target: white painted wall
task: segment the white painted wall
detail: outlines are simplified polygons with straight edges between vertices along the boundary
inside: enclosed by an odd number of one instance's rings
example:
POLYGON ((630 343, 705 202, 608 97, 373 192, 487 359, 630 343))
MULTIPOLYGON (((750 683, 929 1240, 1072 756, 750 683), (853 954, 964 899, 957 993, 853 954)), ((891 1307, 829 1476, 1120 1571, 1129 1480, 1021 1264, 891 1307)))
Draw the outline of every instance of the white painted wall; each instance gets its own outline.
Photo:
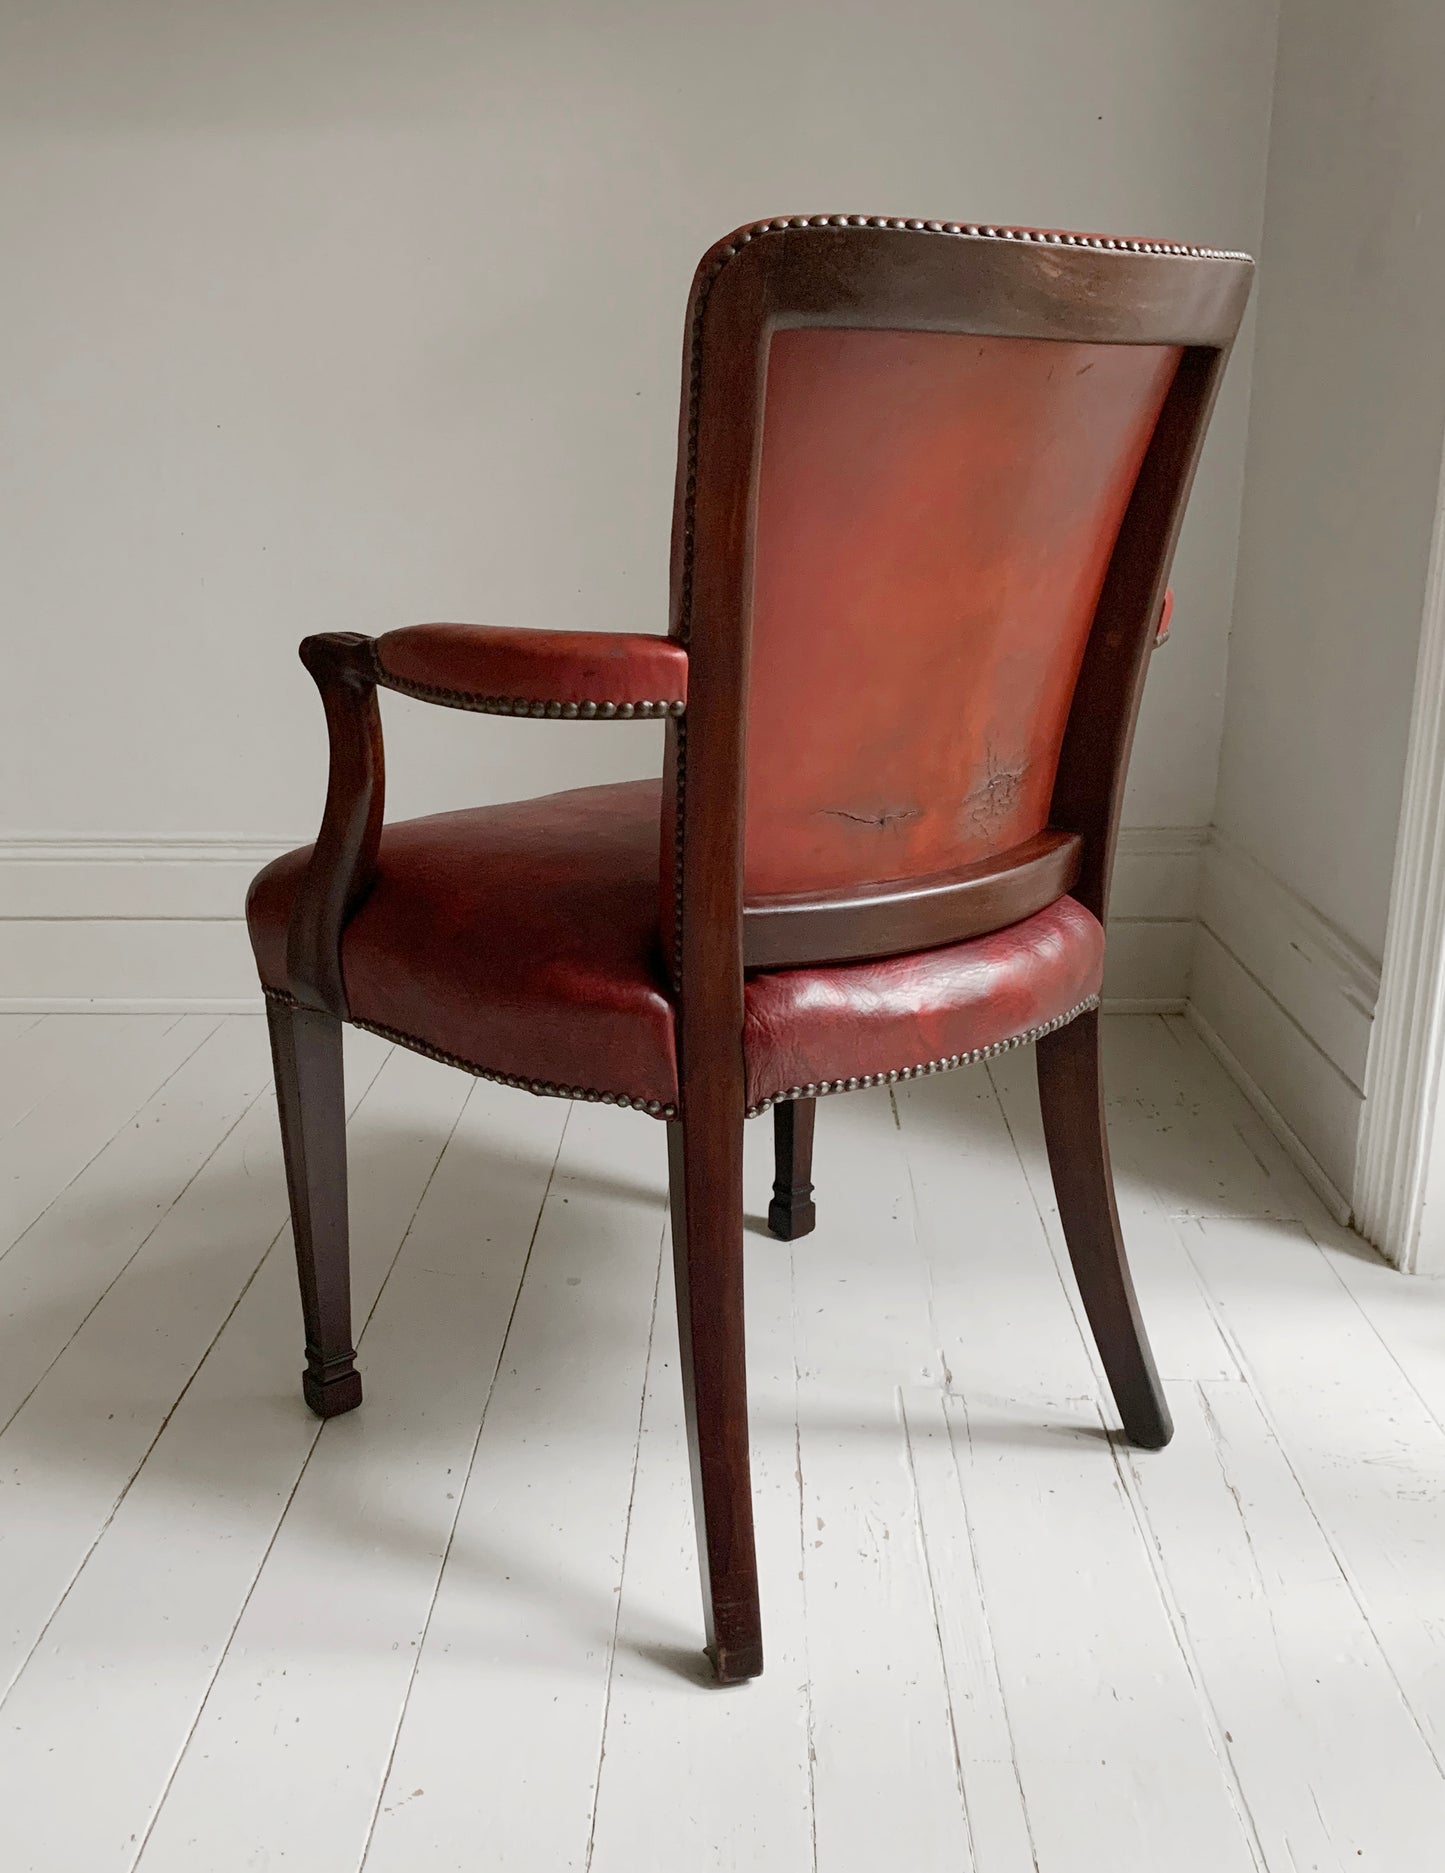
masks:
MULTIPOLYGON (((663 629, 681 314, 695 257, 732 224, 768 213, 840 209, 1058 224, 1254 247, 1260 231, 1275 27, 1273 0, 1045 0, 1024 7, 945 0, 738 0, 726 7, 661 0, 272 6, 59 0, 0 12, 0 250, 5 256, 0 477, 7 654, 0 706, 0 883, 35 923, 0 930, 0 996, 26 997, 247 992, 237 932, 145 928, 234 909, 233 878, 269 845, 310 835, 319 809, 325 758, 319 710, 293 650, 303 633, 441 618, 663 629), (101 926, 118 892, 136 929, 101 926)), ((1151 682, 1127 813, 1133 827, 1197 829, 1211 818, 1250 378, 1245 344, 1228 383, 1178 563, 1176 638, 1151 682)), ((534 729, 388 701, 392 810, 405 813, 648 770, 659 754, 655 728, 534 729)), ((1188 922, 1174 921, 1166 1000, 1183 995, 1188 922)))
POLYGON ((1445 417, 1445 9, 1436 0, 1284 0, 1261 263, 1243 531, 1216 816, 1221 835, 1209 869, 1193 986, 1196 1009, 1345 1200, 1351 1198, 1369 1029, 1383 946, 1445 417), (1265 951, 1260 931, 1269 924, 1288 932, 1277 962, 1265 951))

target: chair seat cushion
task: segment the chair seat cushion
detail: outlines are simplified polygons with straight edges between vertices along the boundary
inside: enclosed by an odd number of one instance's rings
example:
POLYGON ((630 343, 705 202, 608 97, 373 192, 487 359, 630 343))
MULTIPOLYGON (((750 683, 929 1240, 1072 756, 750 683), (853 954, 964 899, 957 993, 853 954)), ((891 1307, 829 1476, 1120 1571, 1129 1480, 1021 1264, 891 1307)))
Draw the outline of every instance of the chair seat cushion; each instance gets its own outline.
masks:
POLYGON ((913 1078, 963 1065, 1064 1024, 1097 1000, 1102 973, 1104 933, 1094 916, 1068 896, 1025 919, 984 937, 898 957, 759 974, 749 981, 744 1004, 748 1110, 756 1112, 778 1100, 849 1089, 853 1084, 913 1078))
MULTIPOLYGON (((383 830, 375 884, 344 933, 343 972, 352 1018, 499 1078, 566 1095, 606 1094, 666 1109, 677 1101, 673 1006, 667 991, 658 939, 660 784, 649 779, 388 824, 383 830)), ((310 848, 274 861, 253 883, 247 918, 263 984, 285 986, 285 924, 310 848)))
MULTIPOLYGON (((391 824, 383 830, 375 883, 343 938, 343 970, 352 1019, 480 1072, 542 1092, 617 1099, 671 1117, 678 1098, 674 1011, 661 958, 658 932, 660 785, 656 780, 611 785, 391 824)), ((1066 897, 1010 928, 967 942, 884 960, 756 974, 746 984, 744 1035, 748 1107, 757 1112, 777 1100, 944 1069, 1057 1025, 1098 996, 1104 931, 1084 907, 1066 897)), ((286 923, 310 848, 280 857, 256 878, 247 903, 248 922, 263 985, 285 990, 286 923)))

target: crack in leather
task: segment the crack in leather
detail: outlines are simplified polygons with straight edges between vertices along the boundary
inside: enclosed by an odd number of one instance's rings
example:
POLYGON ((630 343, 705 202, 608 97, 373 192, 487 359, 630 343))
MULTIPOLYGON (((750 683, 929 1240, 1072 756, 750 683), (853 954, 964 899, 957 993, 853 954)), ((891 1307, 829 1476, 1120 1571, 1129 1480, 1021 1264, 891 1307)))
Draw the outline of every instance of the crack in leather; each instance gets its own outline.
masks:
POLYGON ((821 811, 826 815, 882 830, 892 825, 920 817, 921 809, 914 807, 900 807, 892 809, 884 809, 874 812, 859 812, 838 808, 826 808, 821 811))

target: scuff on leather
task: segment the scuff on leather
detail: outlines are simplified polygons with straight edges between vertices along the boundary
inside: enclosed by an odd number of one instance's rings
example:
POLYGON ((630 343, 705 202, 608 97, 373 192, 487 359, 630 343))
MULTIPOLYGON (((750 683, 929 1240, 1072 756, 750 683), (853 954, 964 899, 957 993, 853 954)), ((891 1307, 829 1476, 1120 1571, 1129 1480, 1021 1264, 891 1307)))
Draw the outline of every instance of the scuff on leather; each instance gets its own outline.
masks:
POLYGON ((884 830, 890 826, 921 816, 921 808, 896 807, 867 812, 828 808, 820 809, 826 816, 839 817, 852 822, 884 830))
POLYGON ((1004 764, 990 750, 985 756, 985 774, 980 784, 971 791, 964 802, 964 810, 975 828, 984 835, 990 834, 1015 808, 1029 764, 1027 759, 1011 764, 1004 764))

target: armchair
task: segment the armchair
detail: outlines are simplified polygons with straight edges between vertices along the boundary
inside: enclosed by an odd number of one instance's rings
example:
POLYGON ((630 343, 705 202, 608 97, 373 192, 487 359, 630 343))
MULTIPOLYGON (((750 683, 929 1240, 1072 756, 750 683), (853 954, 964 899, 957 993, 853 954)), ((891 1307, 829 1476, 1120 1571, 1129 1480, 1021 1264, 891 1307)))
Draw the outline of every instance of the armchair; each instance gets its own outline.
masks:
POLYGON ((272 1035, 306 1334, 305 1399, 323 1417, 360 1403, 350 1325, 341 1023, 349 1020, 453 1066, 538 1094, 618 1103, 666 1122, 680 1334, 708 1646, 720 1682, 756 1676, 763 1656, 749 1478, 742 1298, 742 1129, 746 1117, 772 1111, 778 1163, 769 1223, 785 1239, 815 1227, 810 1161, 817 1098, 945 1071, 1034 1043, 1050 1166, 1079 1289, 1127 1435, 1155 1448, 1172 1434, 1119 1236, 1103 1111, 1097 1024, 1109 884, 1128 757, 1150 651, 1168 632, 1167 568, 1211 407, 1251 283, 1248 257, 1150 242, 836 215, 771 221, 740 230, 703 257, 688 305, 668 636, 434 626, 307 638, 300 655, 321 690, 332 748, 327 803, 316 845, 278 859, 255 880, 246 907, 272 1035), (464 710, 551 720, 662 718, 667 728, 662 777, 386 825, 378 687, 464 710))

